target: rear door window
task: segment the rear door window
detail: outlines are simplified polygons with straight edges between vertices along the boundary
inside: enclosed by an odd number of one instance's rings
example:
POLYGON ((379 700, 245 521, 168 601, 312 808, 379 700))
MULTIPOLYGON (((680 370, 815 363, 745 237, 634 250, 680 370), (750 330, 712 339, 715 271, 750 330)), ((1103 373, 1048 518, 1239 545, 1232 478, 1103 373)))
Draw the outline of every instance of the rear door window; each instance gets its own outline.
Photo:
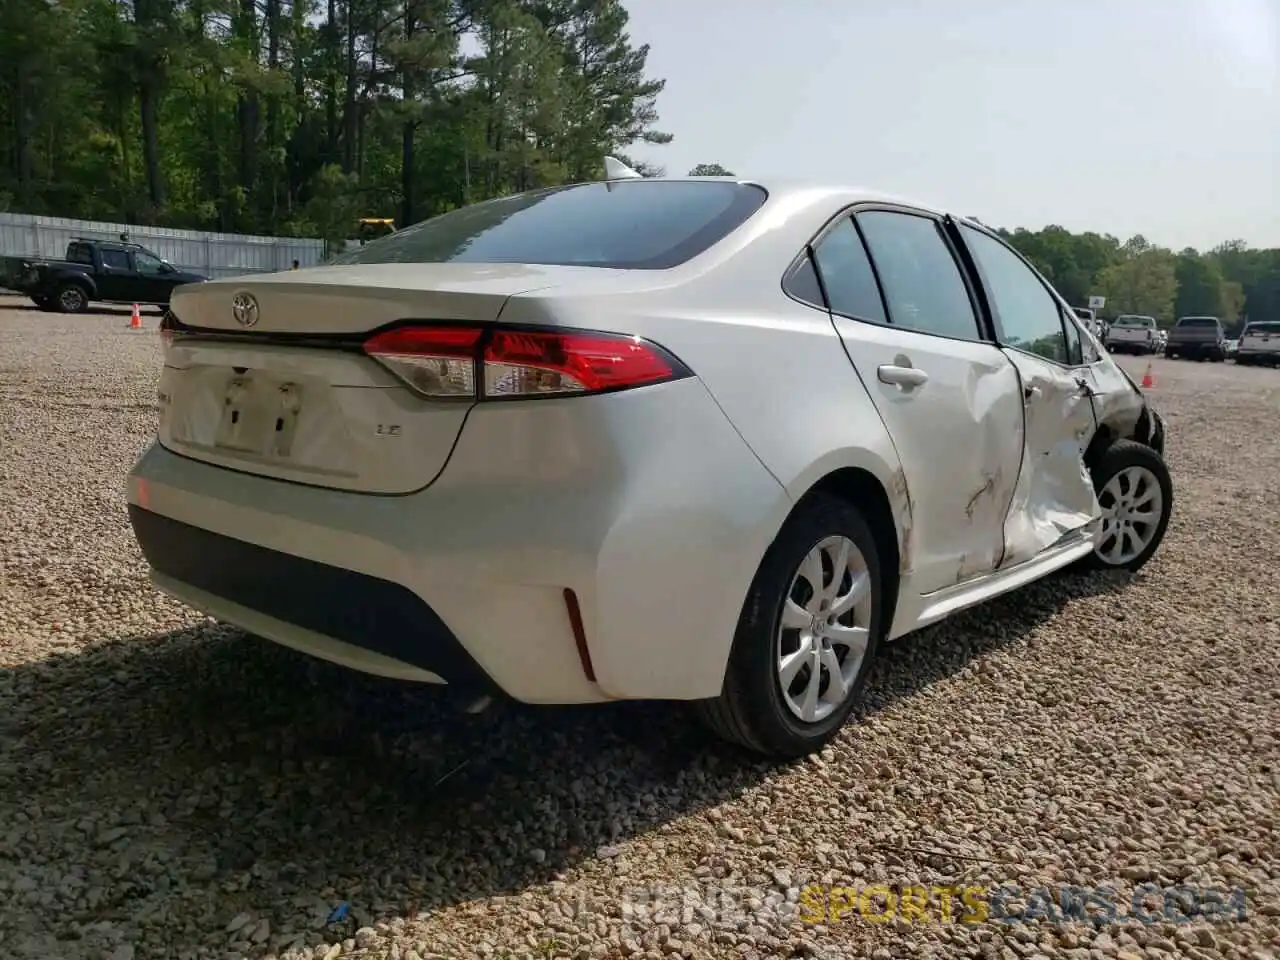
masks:
POLYGON ((480 263, 521 263, 631 269, 663 269, 677 266, 711 247, 749 219, 764 204, 768 194, 758 186, 725 181, 668 181, 643 179, 553 187, 478 203, 429 219, 334 259, 339 264, 476 262, 480 263))
POLYGON ((103 266, 113 270, 130 271, 132 268, 128 252, 124 250, 114 249, 101 249, 100 252, 103 266))
POLYGON ((856 218, 884 292, 891 324, 905 329, 958 339, 982 340, 976 314, 963 276, 949 246, 943 238, 937 220, 929 216, 881 210, 858 212, 856 218))
POLYGON ((985 233, 961 224, 960 231, 977 267, 990 298, 992 310, 1002 344, 1065 365, 1080 363, 1079 338, 1069 339, 1061 307, 1049 290, 1028 265, 1005 244, 985 233))

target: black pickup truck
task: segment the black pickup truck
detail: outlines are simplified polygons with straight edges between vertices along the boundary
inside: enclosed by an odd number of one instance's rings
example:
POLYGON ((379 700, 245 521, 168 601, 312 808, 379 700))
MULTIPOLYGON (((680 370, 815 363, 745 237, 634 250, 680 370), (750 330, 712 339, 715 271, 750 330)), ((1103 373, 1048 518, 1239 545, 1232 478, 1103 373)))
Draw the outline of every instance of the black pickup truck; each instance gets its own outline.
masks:
POLYGON ((46 260, 35 258, 7 258, 0 262, 0 285, 27 295, 42 309, 67 313, 84 312, 91 302, 130 303, 167 306, 172 292, 178 285, 207 281, 207 276, 180 271, 141 245, 130 242, 74 239, 67 246, 66 260, 46 260))

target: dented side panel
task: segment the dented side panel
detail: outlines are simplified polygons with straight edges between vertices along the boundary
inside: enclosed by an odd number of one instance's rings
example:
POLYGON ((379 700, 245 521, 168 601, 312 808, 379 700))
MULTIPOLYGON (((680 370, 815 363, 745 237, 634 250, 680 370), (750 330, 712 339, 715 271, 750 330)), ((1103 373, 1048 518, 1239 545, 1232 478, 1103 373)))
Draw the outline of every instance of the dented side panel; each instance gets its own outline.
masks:
POLYGON ((1027 561, 1094 520, 1101 512, 1083 456, 1097 427, 1090 391, 1081 387, 1079 372, 1013 349, 1007 351, 1021 378, 1025 417, 1023 463, 1009 504, 1004 525, 1004 555, 999 567, 1003 568, 1027 561))
POLYGON ((1022 452, 1022 408, 1019 375, 1010 360, 993 344, 949 339, 834 317, 835 327, 896 448, 903 475, 893 485, 892 497, 908 509, 900 513, 903 573, 911 573, 912 587, 923 594, 996 569, 1004 550, 1004 518, 1019 474, 1022 452), (919 387, 885 381, 883 368, 913 367, 928 377, 919 387))
POLYGON ((1117 435, 1127 436, 1132 433, 1143 411, 1143 399, 1122 372, 1109 357, 1101 357, 1084 369, 1083 374, 1094 393, 1093 403, 1098 422, 1108 424, 1117 435))

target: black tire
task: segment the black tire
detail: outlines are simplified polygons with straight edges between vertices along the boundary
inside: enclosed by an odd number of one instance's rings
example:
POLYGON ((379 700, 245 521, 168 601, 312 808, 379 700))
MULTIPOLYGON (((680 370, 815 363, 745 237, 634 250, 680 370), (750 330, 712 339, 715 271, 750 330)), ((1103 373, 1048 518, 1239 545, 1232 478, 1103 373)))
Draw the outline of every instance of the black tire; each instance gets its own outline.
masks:
MULTIPOLYGON (((1094 488, 1100 499, 1106 484, 1120 471, 1134 466, 1144 468, 1153 475, 1160 489, 1162 506, 1154 534, 1146 546, 1136 557, 1122 564, 1109 563, 1096 550, 1082 561, 1082 566, 1092 569, 1116 570, 1121 569, 1135 572, 1145 565, 1155 553, 1164 538, 1172 513, 1174 497, 1171 475, 1163 458, 1152 448, 1132 440, 1118 440, 1106 449, 1091 471, 1094 488)), ((1098 547, 1104 546, 1107 541, 1100 541, 1098 547)))
POLYGON ((860 512, 850 504, 827 495, 811 494, 791 514, 763 559, 750 588, 740 616, 720 697, 693 704, 698 718, 720 737, 774 758, 793 759, 819 750, 837 734, 856 706, 885 630, 882 571, 875 538, 860 512), (844 702, 823 720, 810 724, 794 716, 785 702, 777 671, 777 640, 783 605, 802 561, 819 542, 836 534, 849 538, 866 560, 872 602, 866 653, 844 702))
POLYGON ((58 311, 64 313, 82 313, 86 311, 89 305, 89 299, 87 291, 80 285, 75 283, 65 283, 59 287, 55 293, 53 303, 58 311))

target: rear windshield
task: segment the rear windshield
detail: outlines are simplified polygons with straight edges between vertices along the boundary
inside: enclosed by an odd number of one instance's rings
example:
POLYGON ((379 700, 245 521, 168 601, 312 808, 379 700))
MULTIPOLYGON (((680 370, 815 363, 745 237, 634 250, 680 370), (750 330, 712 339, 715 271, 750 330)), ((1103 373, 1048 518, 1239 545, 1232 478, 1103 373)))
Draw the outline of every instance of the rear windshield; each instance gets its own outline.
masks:
POLYGON ((1280 334, 1280 322, 1260 322, 1249 324, 1244 331, 1244 335, 1269 334, 1280 334))
POLYGON ((1114 321, 1113 326, 1124 327, 1155 327, 1155 322, 1153 318, 1134 316, 1120 316, 1114 321))
POLYGON ((1203 317, 1189 317, 1178 320, 1178 327, 1217 327, 1219 322, 1216 318, 1203 317))
POLYGON ((676 266, 701 253, 742 224, 762 206, 768 194, 757 186, 721 181, 631 180, 547 188, 475 204, 427 220, 335 258, 335 264, 478 262, 566 265, 632 269, 663 269, 676 266))

